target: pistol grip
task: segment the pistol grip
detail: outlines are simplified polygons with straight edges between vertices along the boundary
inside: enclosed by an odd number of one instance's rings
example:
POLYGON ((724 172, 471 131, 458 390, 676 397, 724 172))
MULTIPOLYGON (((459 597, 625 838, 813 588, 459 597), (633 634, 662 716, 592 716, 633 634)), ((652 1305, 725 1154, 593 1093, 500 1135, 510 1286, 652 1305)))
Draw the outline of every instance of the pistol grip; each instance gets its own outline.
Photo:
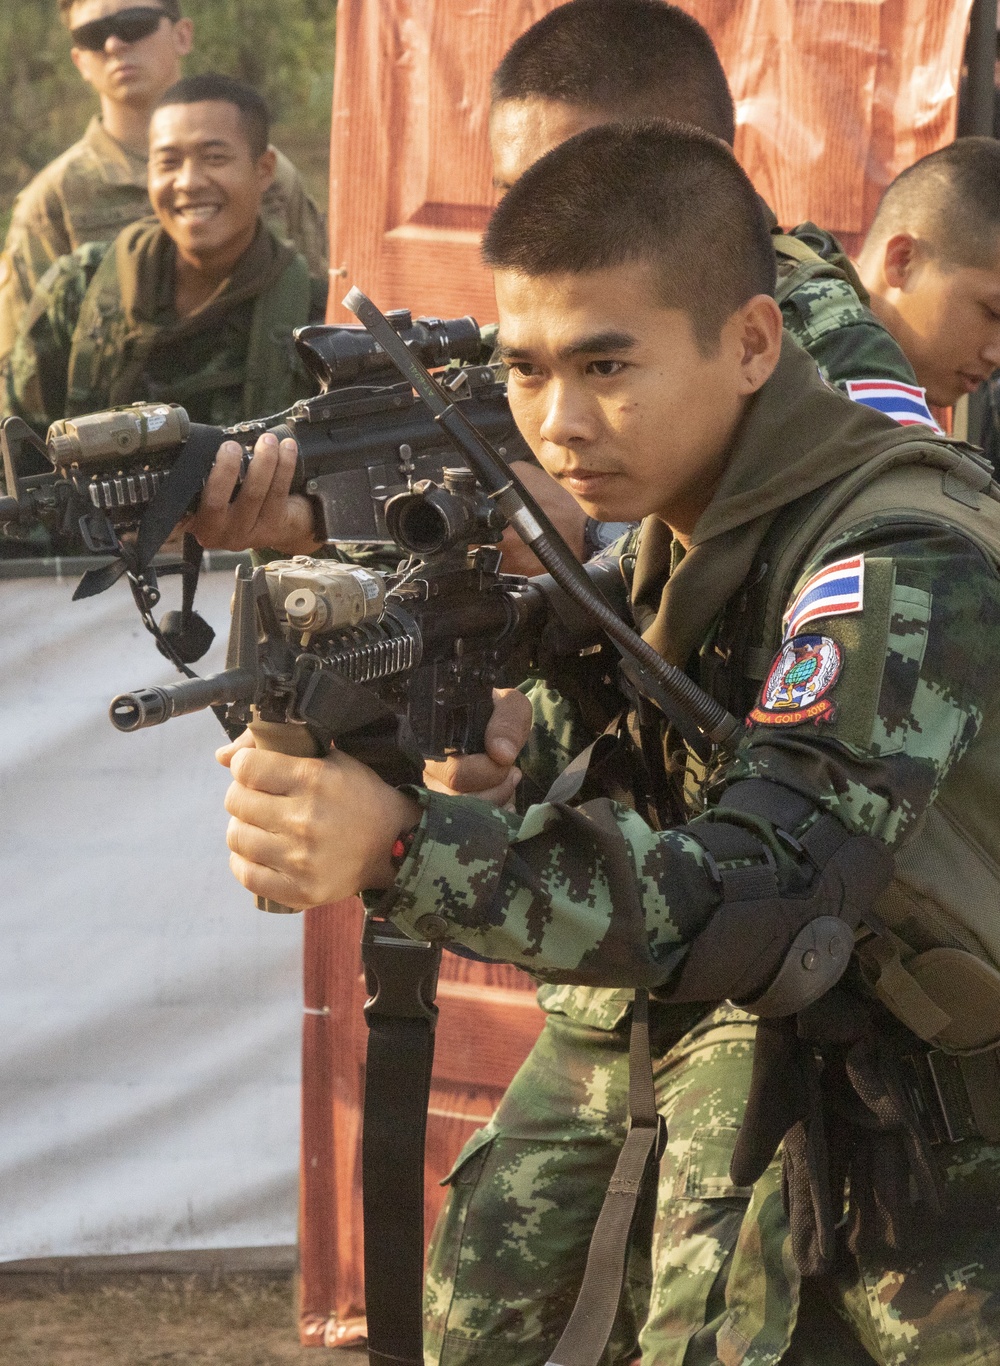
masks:
MULTIPOLYGON (((262 750, 274 751, 302 757, 320 757, 320 750, 313 736, 306 726, 288 723, 279 723, 254 719, 248 726, 254 737, 256 747, 262 750)), ((258 909, 272 913, 295 913, 297 909, 263 896, 255 895, 255 902, 258 909)))

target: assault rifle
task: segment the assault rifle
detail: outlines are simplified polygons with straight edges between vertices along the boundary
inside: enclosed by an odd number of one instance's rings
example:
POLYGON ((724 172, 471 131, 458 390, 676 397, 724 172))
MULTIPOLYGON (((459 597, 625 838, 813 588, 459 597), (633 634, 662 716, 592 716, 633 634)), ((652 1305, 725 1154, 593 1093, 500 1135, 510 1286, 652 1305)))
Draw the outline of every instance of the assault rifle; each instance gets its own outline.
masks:
MULTIPOLYGON (((569 604, 548 576, 533 580, 500 573, 498 542, 505 524, 466 468, 447 468, 441 483, 422 481, 388 501, 386 513, 400 547, 412 556, 396 574, 304 556, 237 570, 226 668, 217 675, 139 689, 116 697, 109 708, 112 722, 120 731, 133 732, 209 706, 222 708, 225 727, 235 733, 250 725, 260 746, 311 755, 328 752, 332 743, 362 759, 391 783, 419 782, 425 759, 481 750, 495 686, 521 683, 546 647, 562 655, 596 643, 598 633, 580 616, 573 636, 562 618, 573 619, 569 604)), ((610 593, 622 579, 615 568, 597 562, 590 573, 610 593)))
MULTIPOLYGON (((180 519, 194 508, 222 440, 235 439, 244 447, 244 475, 256 440, 265 431, 297 440, 299 456, 292 489, 312 501, 317 538, 331 545, 393 547, 397 529, 387 523, 385 511, 393 497, 424 480, 442 481, 444 467, 461 464, 450 439, 400 376, 385 351, 362 326, 309 325, 295 331, 296 352, 321 391, 284 412, 224 429, 191 422, 182 406, 165 403, 142 403, 52 423, 44 442, 18 417, 0 422, 0 439, 7 496, 0 499, 0 530, 12 537, 43 526, 66 552, 112 555, 113 563, 86 572, 73 597, 91 596, 126 574, 145 623, 179 668, 202 657, 213 635, 190 606, 200 553, 192 542, 187 545, 185 604, 157 627, 150 615, 160 598, 153 558, 180 519)), ((413 320, 407 310, 387 314, 395 336, 429 368, 444 367, 449 392, 473 423, 510 456, 526 450, 510 416, 505 387, 492 367, 478 363, 482 344, 474 318, 413 320)))

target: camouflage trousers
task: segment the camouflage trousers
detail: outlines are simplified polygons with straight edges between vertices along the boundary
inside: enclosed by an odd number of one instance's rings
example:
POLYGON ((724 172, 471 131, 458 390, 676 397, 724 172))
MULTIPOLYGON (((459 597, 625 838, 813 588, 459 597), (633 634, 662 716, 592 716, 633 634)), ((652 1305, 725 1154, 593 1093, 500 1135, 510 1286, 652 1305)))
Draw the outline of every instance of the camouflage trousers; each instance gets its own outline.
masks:
MULTIPOLYGON (((748 1088, 753 1044, 753 1022, 741 1012, 724 1006, 679 1038, 669 1011, 654 1034, 654 1069, 659 1107, 670 1132, 655 1191, 640 1212, 617 1320, 602 1366, 618 1366, 641 1356, 643 1366, 840 1366, 978 1366, 1000 1360, 1000 1148, 970 1140, 940 1149, 942 1174, 966 1214, 923 1259, 865 1264, 846 1254, 836 1275, 801 1282, 792 1259, 776 1161, 753 1190, 732 1186, 729 1162, 748 1088)), ((449 1177, 450 1191, 429 1252, 425 1328, 426 1366, 544 1366, 571 1312, 583 1272, 589 1240, 625 1131, 627 1119, 627 1030, 599 1031, 550 1014, 541 1037, 489 1124, 470 1139, 449 1177)))

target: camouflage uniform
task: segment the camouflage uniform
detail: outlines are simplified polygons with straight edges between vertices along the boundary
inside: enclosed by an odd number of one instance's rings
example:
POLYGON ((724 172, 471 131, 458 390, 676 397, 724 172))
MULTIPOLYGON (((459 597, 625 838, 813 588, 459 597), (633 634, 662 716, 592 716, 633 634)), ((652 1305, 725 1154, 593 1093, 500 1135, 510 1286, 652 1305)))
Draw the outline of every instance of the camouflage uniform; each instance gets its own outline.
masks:
MULTIPOLYGON (((802 575, 848 553, 865 552, 872 576, 863 614, 825 619, 816 627, 842 650, 843 672, 833 693, 837 713, 815 726, 751 725, 732 762, 688 790, 691 825, 657 833, 632 809, 612 803, 593 816, 635 868, 644 919, 630 922, 593 839, 580 838, 565 808, 536 804, 522 816, 421 792, 425 815, 391 897, 392 918, 414 937, 440 936, 478 954, 519 964, 550 985, 541 992, 551 1019, 492 1122, 469 1142, 453 1173, 451 1195, 431 1252, 428 1281, 428 1360, 543 1363, 554 1345, 578 1286, 587 1237, 625 1124, 622 1050, 629 984, 652 984, 668 975, 677 946, 707 923, 719 899, 695 833, 734 782, 760 775, 804 792, 852 832, 872 834, 894 849, 905 843, 948 772, 966 754, 993 696, 1000 657, 1000 586, 995 572, 967 539, 944 528, 927 536, 888 519, 857 541, 820 543, 802 575), (613 993, 560 984, 616 981, 613 993)), ((653 1014, 658 1098, 671 1130, 648 1242, 638 1242, 609 1360, 629 1360, 639 1327, 644 1363, 830 1363, 869 1359, 887 1363, 986 1362, 1000 1351, 1000 1249, 990 1227, 1000 1201, 1000 1149, 974 1139, 942 1148, 941 1170, 973 1216, 922 1257, 844 1256, 835 1273, 802 1285, 790 1249, 776 1166, 750 1191, 733 1186, 728 1169, 749 1083, 753 1030, 751 1018, 727 1006, 702 1023, 681 1007, 661 1003, 653 1014), (827 1304, 854 1326, 847 1340, 827 1304)), ((709 665, 721 608, 743 588, 747 564, 727 583, 714 549, 731 550, 733 502, 743 498, 741 532, 753 539, 754 523, 858 462, 845 428, 886 431, 886 422, 815 386, 800 355, 786 347, 778 370, 755 401, 721 488, 695 533, 694 549, 670 563, 662 524, 645 525, 633 589, 635 619, 663 653, 683 664, 694 652, 709 665), (809 418, 795 404, 808 391, 809 418)), ((524 761, 528 778, 544 784, 588 739, 570 705, 541 685, 531 694, 538 723, 524 761)), ((777 839, 770 846, 781 878, 788 852, 777 839)))
MULTIPOLYGON (((95 115, 81 139, 37 174, 17 198, 0 263, 0 361, 11 351, 20 320, 39 281, 57 259, 90 242, 109 242, 125 227, 153 212, 147 193, 147 160, 111 138, 95 115)), ((262 216, 278 237, 291 241, 306 259, 312 277, 327 281, 327 249, 323 219, 290 159, 279 151, 274 181, 263 198, 262 216)))
POLYGON ((834 236, 807 222, 786 233, 780 232, 772 213, 768 210, 778 263, 777 299, 781 307, 785 330, 810 353, 825 381, 839 386, 849 380, 869 378, 890 379, 915 386, 916 378, 909 362, 868 306, 869 298, 859 277, 834 236))
POLYGON ((5 414, 21 416, 43 435, 51 421, 141 399, 182 403, 193 420, 223 426, 280 410, 314 389, 297 359, 291 339, 292 328, 322 315, 322 304, 303 258, 287 243, 279 243, 263 225, 217 295, 187 318, 178 318, 174 309, 175 245, 154 218, 127 227, 111 244, 89 243, 55 262, 38 285, 3 373, 5 414))
MULTIPOLYGON (((532 1363, 552 1347, 573 1305, 591 1233, 626 1127, 628 992, 548 987, 538 997, 549 1018, 537 1045, 489 1126, 471 1139, 455 1167, 453 1189, 432 1244, 428 1280, 427 1355, 447 1366, 471 1360, 481 1342, 499 1363, 532 1363)), ((655 1332, 660 1345, 650 1361, 681 1361, 689 1337, 711 1343, 716 1276, 735 1240, 746 1192, 735 1189, 728 1177, 730 1149, 742 1118, 752 1059, 754 1021, 733 1007, 723 1007, 696 1025, 697 1012, 654 1004, 657 1094, 660 1111, 670 1116, 670 1143, 664 1158, 657 1218, 653 1303, 641 1306, 637 1284, 650 1281, 632 1258, 630 1306, 618 1323, 609 1358, 634 1356, 636 1333, 648 1318, 647 1339, 655 1332)), ((834 239, 809 223, 785 236, 770 215, 778 259, 779 297, 786 331, 807 350, 828 383, 875 377, 915 384, 913 369, 867 306, 867 296, 834 239)), ((546 752, 527 760, 528 771, 556 772, 591 740, 559 712, 540 735, 546 752)))

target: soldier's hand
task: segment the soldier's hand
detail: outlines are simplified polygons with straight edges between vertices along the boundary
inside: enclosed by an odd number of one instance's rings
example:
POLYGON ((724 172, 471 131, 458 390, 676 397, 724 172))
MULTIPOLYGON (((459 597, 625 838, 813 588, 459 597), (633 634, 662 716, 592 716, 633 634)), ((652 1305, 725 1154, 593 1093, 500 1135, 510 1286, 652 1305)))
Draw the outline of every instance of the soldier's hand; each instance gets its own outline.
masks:
POLYGON ((443 761, 429 761, 424 768, 424 783, 430 790, 451 795, 471 795, 501 807, 511 799, 521 777, 515 762, 530 733, 532 722, 532 705, 524 694, 515 689, 494 689, 494 710, 486 729, 484 754, 453 757, 443 761))
POLYGON ((337 750, 323 759, 303 758, 257 749, 245 735, 218 751, 216 757, 233 775, 224 803, 231 816, 227 833, 231 872, 248 890, 298 909, 349 898, 364 889, 390 888, 397 876, 390 852, 397 837, 419 823, 421 812, 417 802, 383 782, 371 769, 337 750))
POLYGON ((226 441, 220 448, 195 513, 183 525, 205 548, 233 550, 272 549, 288 554, 308 554, 317 549, 311 505, 303 495, 289 493, 296 466, 297 444, 290 437, 281 441, 270 431, 258 437, 246 476, 235 498, 231 497, 238 481, 243 452, 237 441, 226 441))

